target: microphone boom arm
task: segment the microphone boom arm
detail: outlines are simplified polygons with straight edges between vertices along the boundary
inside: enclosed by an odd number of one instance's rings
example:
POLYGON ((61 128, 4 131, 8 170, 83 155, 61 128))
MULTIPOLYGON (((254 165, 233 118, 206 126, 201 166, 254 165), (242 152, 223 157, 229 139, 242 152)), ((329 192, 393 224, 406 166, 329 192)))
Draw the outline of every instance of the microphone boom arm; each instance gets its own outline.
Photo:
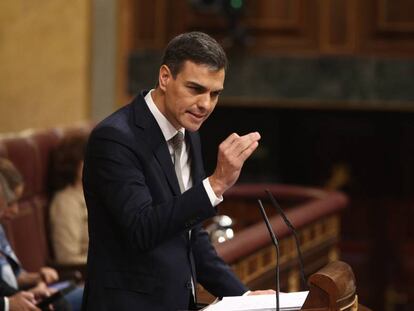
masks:
POLYGON ((265 211, 262 203, 260 199, 258 201, 261 213, 263 217, 268 230, 272 241, 275 246, 276 250, 276 311, 280 311, 279 300, 280 285, 279 268, 279 244, 270 223, 265 211))
POLYGON ((306 281, 304 270, 304 264, 301 250, 300 249, 300 245, 298 235, 295 228, 291 223, 271 192, 267 189, 265 191, 268 195, 273 205, 278 211, 285 223, 292 233, 294 237, 297 250, 300 268, 301 276, 303 287, 307 289, 308 287, 306 281))

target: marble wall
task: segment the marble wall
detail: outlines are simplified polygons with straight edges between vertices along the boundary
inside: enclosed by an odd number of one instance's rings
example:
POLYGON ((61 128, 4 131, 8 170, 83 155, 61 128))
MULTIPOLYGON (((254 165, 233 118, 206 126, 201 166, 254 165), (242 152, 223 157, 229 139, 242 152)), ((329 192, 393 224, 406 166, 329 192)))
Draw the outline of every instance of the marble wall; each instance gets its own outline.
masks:
MULTIPOLYGON (((368 109, 414 110, 414 61, 410 59, 402 59, 336 56, 338 57, 319 57, 257 56, 229 55, 230 64, 226 79, 225 90, 222 96, 222 102, 239 100, 242 105, 264 103, 278 107, 280 102, 289 102, 293 107, 299 103, 308 103, 305 108, 353 108, 368 109)), ((133 93, 140 89, 152 86, 156 78, 157 68, 159 64, 160 55, 141 52, 131 56, 130 63, 129 91, 133 93)))

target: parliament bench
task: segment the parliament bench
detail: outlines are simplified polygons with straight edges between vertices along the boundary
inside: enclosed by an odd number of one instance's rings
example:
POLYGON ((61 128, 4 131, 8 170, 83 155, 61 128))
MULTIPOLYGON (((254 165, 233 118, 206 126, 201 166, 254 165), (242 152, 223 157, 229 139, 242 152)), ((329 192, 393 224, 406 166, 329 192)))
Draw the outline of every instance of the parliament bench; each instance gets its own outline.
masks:
POLYGON ((36 271, 43 266, 51 266, 57 268, 62 277, 79 277, 85 270, 83 265, 60 265, 56 264, 49 237, 48 214, 48 209, 52 193, 50 189, 50 170, 51 154, 62 138, 72 133, 80 131, 89 133, 92 125, 88 122, 67 127, 60 127, 38 130, 26 130, 14 133, 0 134, 0 157, 8 158, 17 168, 23 176, 25 186, 23 194, 19 201, 19 214, 12 220, 2 222, 9 240, 24 268, 29 271, 36 271))

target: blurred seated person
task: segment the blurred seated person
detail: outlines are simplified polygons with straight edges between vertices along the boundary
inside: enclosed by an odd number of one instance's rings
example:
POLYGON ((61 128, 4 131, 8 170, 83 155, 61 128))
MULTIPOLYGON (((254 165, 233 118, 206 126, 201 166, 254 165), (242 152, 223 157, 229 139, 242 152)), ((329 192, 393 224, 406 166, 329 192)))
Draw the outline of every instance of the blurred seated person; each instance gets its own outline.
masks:
MULTIPOLYGON (((47 284, 58 281, 58 275, 55 269, 47 267, 43 267, 37 272, 28 272, 21 269, 20 263, 10 245, 5 233, 2 225, 0 225, 0 252, 16 263, 13 267, 16 275, 18 274, 16 287, 23 288, 31 287, 44 280, 47 284)), ((6 221, 14 219, 18 213, 18 204, 17 202, 23 193, 24 185, 23 179, 19 171, 15 167, 11 161, 5 158, 0 158, 0 173, 5 181, 7 183, 3 186, 4 190, 7 199, 8 206, 0 216, 1 221, 7 220, 6 221)))
POLYGON ((39 311, 40 309, 36 307, 36 300, 34 294, 29 292, 23 291, 17 291, 9 287, 5 282, 0 280, 0 311, 39 311))
MULTIPOLYGON (((36 310, 40 311, 40 309, 36 307, 36 303, 50 295, 52 291, 48 289, 44 282, 40 282, 34 287, 26 291, 20 291, 17 287, 17 281, 14 275, 13 269, 7 260, 7 256, 0 251, 0 276, 1 274, 0 283, 0 311, 32 311, 36 310)), ((5 178, 0 173, 0 219, 2 219, 4 215, 11 214, 8 210, 8 203, 11 203, 15 197, 13 192, 9 187, 5 178)), ((70 306, 68 305, 66 301, 62 300, 57 303, 54 307, 55 310, 71 310, 70 306)), ((2 226, 0 224, 1 231, 4 233, 2 226)), ((11 251, 15 258, 14 252, 11 251)))
MULTIPOLYGON (((10 244, 5 233, 3 226, 0 223, 0 278, 13 288, 20 290, 28 290, 36 293, 40 292, 49 295, 55 291, 47 286, 59 280, 59 275, 55 269, 48 267, 43 267, 37 272, 28 272, 23 269, 20 262, 10 244)), ((12 162, 4 158, 0 158, 0 179, 6 200, 6 208, 0 214, 0 221, 9 221, 16 217, 19 211, 18 206, 18 200, 23 193, 24 185, 23 178, 12 162)), ((58 302, 58 306, 54 304, 56 310, 72 310, 76 311, 80 309, 83 292, 83 288, 80 287, 64 296, 70 304, 68 306, 66 300, 62 299, 58 302)))
POLYGON ((50 219, 51 239, 54 251, 56 262, 63 264, 86 264, 88 247, 88 235, 87 212, 82 186, 82 178, 83 158, 87 140, 87 134, 80 132, 65 137, 53 152, 52 159, 52 188, 56 191, 53 197, 50 208, 50 219))

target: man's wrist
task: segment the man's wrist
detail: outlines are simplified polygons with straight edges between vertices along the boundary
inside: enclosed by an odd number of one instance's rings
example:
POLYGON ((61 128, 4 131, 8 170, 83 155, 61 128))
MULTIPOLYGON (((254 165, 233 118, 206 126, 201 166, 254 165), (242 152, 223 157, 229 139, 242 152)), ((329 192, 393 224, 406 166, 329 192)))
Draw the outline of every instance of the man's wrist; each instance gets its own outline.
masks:
POLYGON ((223 197, 222 196, 218 197, 212 188, 208 177, 203 180, 203 184, 208 196, 212 206, 214 207, 216 206, 223 201, 223 197))
POLYGON ((211 175, 208 179, 212 189, 217 197, 222 197, 226 189, 225 188, 222 183, 217 180, 214 175, 211 175))

